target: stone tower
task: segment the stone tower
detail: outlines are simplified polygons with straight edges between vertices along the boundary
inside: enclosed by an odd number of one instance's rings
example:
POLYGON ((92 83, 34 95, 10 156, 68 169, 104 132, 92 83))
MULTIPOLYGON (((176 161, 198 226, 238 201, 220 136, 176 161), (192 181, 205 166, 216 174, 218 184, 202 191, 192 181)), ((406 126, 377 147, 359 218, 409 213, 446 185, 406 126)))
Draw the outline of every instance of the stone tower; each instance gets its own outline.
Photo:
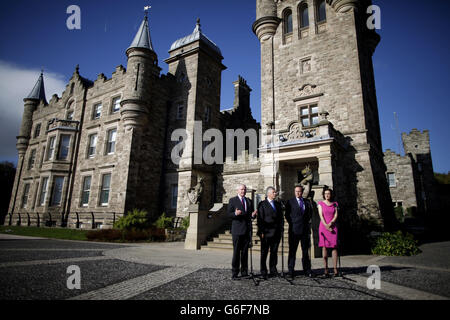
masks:
MULTIPOLYGON (((212 207, 214 201, 212 194, 213 177, 217 175, 217 167, 205 165, 202 160, 202 152, 194 152, 194 149, 203 150, 202 135, 209 128, 220 128, 220 106, 221 72, 226 68, 222 63, 223 57, 218 46, 207 37, 202 31, 199 18, 193 33, 174 42, 169 51, 170 57, 164 61, 169 64, 169 74, 175 76, 176 82, 173 94, 172 107, 169 126, 169 132, 181 128, 185 128, 189 138, 185 140, 186 144, 180 160, 179 165, 172 164, 170 160, 171 166, 168 171, 166 178, 178 194, 176 215, 182 216, 186 215, 189 205, 187 191, 196 185, 199 179, 203 177, 204 190, 200 208, 207 209, 212 207)), ((173 145, 169 138, 168 144, 173 145)))
POLYGON ((438 208, 436 193, 436 188, 431 153, 429 131, 424 129, 423 133, 416 129, 413 129, 409 134, 405 133, 402 134, 402 138, 405 155, 411 159, 415 188, 418 210, 422 213, 427 212, 431 213, 438 208))
POLYGON ((18 151, 18 167, 13 188, 13 192, 10 203, 9 212, 13 215, 16 204, 16 201, 19 183, 24 165, 25 156, 31 136, 31 132, 33 124, 33 113, 41 103, 45 105, 47 103, 45 95, 43 72, 42 71, 35 85, 29 95, 24 100, 24 111, 21 125, 17 141, 16 147, 18 151))
POLYGON ((159 199, 162 170, 162 151, 164 147, 164 125, 166 118, 166 98, 160 84, 160 68, 158 64, 158 60, 151 41, 148 19, 146 15, 135 37, 126 53, 128 59, 126 77, 120 114, 124 124, 124 161, 129 162, 127 175, 123 177, 127 182, 128 191, 126 196, 125 211, 140 208, 148 210, 150 214, 156 216, 159 212, 160 203, 156 200, 159 199))
POLYGON ((307 0, 303 1, 287 0, 281 1, 257 0, 256 20, 252 29, 260 41, 261 49, 261 83, 262 145, 260 153, 261 167, 265 187, 273 184, 288 196, 292 193, 295 180, 291 177, 301 177, 300 171, 308 164, 314 173, 313 189, 316 188, 316 200, 321 200, 321 188, 325 185, 333 187, 348 225, 360 227, 361 218, 377 226, 391 226, 393 214, 383 159, 372 59, 372 55, 380 39, 377 33, 366 26, 367 16, 365 12, 371 1, 359 0, 307 0))

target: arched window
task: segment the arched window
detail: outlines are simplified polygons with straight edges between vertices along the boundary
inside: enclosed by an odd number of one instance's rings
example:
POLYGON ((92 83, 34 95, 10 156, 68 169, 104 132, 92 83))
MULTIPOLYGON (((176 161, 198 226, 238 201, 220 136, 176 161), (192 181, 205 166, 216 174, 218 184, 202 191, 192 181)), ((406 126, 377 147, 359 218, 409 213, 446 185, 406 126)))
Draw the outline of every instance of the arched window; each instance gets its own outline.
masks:
POLYGON ((305 3, 304 3, 299 6, 299 16, 300 22, 299 24, 300 28, 305 28, 309 26, 309 22, 308 5, 305 3))
POLYGON ((322 22, 326 21, 326 4, 325 0, 318 0, 316 3, 316 11, 317 22, 322 22))
POLYGON ((283 16, 284 30, 284 34, 289 34, 293 32, 293 27, 292 12, 290 9, 286 9, 283 16))

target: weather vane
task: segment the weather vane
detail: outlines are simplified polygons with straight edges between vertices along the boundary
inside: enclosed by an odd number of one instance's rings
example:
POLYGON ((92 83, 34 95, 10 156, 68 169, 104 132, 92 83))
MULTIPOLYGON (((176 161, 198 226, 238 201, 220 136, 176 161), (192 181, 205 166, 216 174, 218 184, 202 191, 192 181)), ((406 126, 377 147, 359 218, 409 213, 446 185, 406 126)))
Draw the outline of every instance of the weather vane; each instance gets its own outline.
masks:
POLYGON ((144 9, 144 11, 147 18, 148 12, 148 10, 152 7, 150 6, 145 6, 144 9))

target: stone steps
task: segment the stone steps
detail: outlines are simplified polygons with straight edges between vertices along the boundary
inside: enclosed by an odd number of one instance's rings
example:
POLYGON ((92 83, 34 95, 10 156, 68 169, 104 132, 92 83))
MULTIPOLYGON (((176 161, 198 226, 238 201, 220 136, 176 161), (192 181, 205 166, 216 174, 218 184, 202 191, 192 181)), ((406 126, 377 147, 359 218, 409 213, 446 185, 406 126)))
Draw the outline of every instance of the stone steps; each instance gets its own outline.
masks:
MULTIPOLYGON (((228 230, 226 230, 222 233, 214 237, 204 245, 201 248, 201 250, 212 250, 233 251, 233 246, 232 235, 228 227, 228 230)), ((253 251, 260 252, 261 250, 260 238, 257 235, 257 228, 256 221, 253 221, 253 234, 252 238, 253 244, 253 251)), ((285 223, 284 244, 284 249, 285 255, 287 255, 289 246, 288 243, 288 225, 289 224, 285 223)), ((279 252, 281 254, 281 243, 280 241, 279 252)), ((302 251, 299 247, 298 253, 302 251)))

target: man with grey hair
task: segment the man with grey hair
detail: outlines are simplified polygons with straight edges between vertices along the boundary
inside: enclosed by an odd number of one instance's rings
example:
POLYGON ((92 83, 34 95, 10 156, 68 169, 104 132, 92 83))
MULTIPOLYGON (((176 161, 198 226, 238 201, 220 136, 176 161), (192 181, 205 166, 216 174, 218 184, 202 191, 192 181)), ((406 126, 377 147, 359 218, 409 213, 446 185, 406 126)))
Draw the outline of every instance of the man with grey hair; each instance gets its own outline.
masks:
POLYGON ((278 275, 277 267, 277 253, 282 234, 282 228, 283 220, 281 203, 275 200, 277 194, 274 187, 268 187, 266 191, 266 199, 259 204, 257 214, 258 235, 261 240, 261 274, 265 280, 267 277, 267 267, 266 262, 269 251, 270 251, 269 265, 271 277, 278 275))
POLYGON ((233 243, 232 276, 232 280, 237 280, 238 278, 239 271, 241 271, 241 277, 248 277, 248 251, 250 243, 252 228, 252 219, 256 218, 257 211, 254 211, 253 203, 250 199, 245 197, 246 193, 246 186, 240 183, 237 187, 237 196, 230 199, 228 206, 228 213, 232 220, 231 230, 233 243))

